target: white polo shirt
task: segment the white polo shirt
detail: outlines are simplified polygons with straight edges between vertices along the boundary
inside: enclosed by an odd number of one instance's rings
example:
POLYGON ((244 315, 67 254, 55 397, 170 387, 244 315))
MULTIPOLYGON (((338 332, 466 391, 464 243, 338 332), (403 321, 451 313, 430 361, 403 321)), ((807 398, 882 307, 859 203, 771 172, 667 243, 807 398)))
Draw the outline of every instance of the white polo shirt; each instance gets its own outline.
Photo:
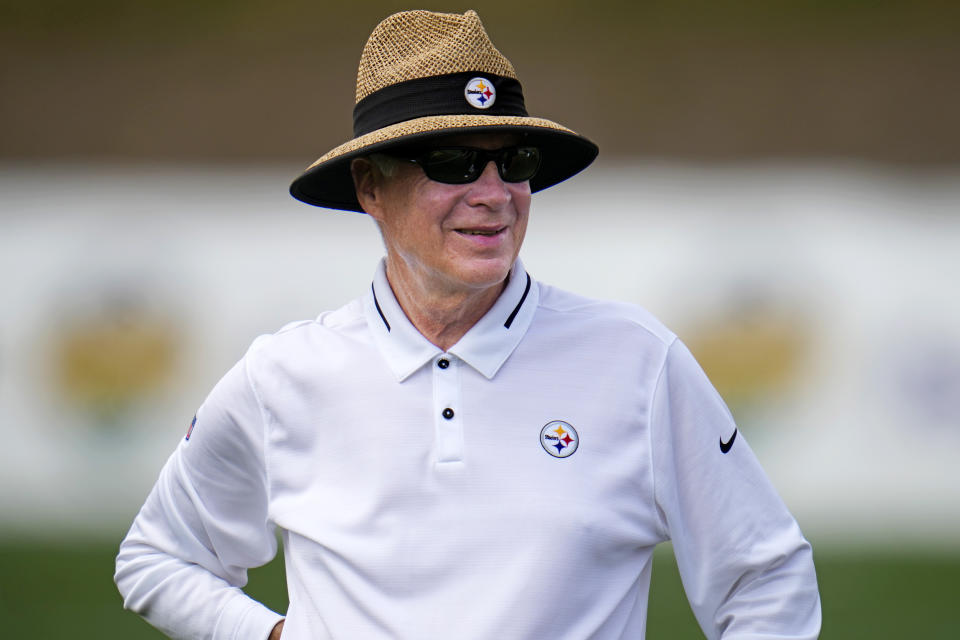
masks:
POLYGON ((708 638, 816 638, 820 625, 820 605, 810 547, 766 477, 723 403, 687 349, 651 315, 636 306, 585 299, 533 281, 518 260, 503 294, 489 312, 447 353, 430 344, 406 319, 387 282, 382 262, 368 294, 344 307, 258 339, 200 407, 191 435, 174 452, 121 547, 115 578, 128 606, 174 637, 263 640, 280 617, 242 594, 247 568, 267 563, 276 552, 274 526, 282 532, 290 603, 283 640, 327 639, 643 639, 653 547, 671 538, 690 603, 708 638))

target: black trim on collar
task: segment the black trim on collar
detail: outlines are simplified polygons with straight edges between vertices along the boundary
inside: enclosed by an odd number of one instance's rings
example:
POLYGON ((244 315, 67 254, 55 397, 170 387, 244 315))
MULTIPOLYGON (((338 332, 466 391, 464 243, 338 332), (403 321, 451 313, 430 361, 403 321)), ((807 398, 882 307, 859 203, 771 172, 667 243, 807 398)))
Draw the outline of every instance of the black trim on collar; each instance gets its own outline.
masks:
POLYGON ((458 73, 418 78, 390 85, 369 95, 356 104, 353 112, 354 136, 358 137, 387 126, 420 117, 446 115, 468 115, 472 114, 527 117, 521 85, 516 79, 482 72, 467 71, 458 73), (465 98, 466 85, 471 79, 481 77, 492 83, 496 92, 496 97, 492 105, 486 109, 474 108, 465 98))
POLYGON ((531 287, 531 278, 527 272, 526 274, 527 278, 525 290, 519 302, 507 319, 503 326, 509 330, 515 318, 525 301, 531 287))
POLYGON ((373 296, 375 307, 383 322, 388 332, 392 331, 390 325, 382 311, 377 299, 375 288, 373 283, 371 283, 371 288, 373 296))

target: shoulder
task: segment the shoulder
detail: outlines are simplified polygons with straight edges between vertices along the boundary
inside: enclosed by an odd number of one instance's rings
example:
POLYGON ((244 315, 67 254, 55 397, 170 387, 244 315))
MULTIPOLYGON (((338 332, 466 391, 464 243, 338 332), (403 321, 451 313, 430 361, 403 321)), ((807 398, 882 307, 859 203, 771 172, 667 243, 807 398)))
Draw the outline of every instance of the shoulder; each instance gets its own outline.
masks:
POLYGON ((576 327, 585 334, 598 333, 620 339, 637 339, 660 345, 665 351, 676 339, 676 335, 651 313, 639 305, 624 302, 596 299, 577 294, 549 285, 538 283, 540 291, 539 304, 546 321, 570 325, 576 327))
POLYGON ((325 312, 313 319, 290 322, 274 332, 258 336, 250 345, 244 357, 245 367, 249 376, 258 378, 280 370, 299 370, 320 359, 336 358, 338 354, 355 351, 359 345, 368 344, 371 340, 361 301, 356 300, 336 310, 325 312))
POLYGON ((324 337, 333 337, 339 334, 347 334, 366 329, 366 322, 360 300, 355 300, 336 310, 323 312, 317 318, 289 322, 272 333, 260 335, 251 344, 250 353, 266 351, 313 342, 324 337))

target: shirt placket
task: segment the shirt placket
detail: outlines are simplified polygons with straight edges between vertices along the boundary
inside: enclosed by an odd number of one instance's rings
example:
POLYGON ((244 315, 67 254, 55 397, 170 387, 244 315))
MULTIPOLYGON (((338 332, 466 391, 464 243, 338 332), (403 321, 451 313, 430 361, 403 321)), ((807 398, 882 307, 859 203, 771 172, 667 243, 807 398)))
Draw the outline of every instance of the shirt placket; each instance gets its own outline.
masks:
POLYGON ((463 420, 460 371, 461 361, 451 354, 442 354, 433 360, 433 381, 434 399, 433 406, 436 436, 437 464, 443 464, 463 461, 464 444, 463 435, 463 420))

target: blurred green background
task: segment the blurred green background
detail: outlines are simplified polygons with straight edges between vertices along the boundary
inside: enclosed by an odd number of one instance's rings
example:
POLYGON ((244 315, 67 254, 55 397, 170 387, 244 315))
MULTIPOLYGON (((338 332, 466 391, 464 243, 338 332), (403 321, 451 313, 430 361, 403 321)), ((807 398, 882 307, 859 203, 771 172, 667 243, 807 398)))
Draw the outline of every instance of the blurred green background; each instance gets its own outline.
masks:
MULTIPOLYGON (((823 639, 835 639, 916 637, 945 640, 956 637, 956 585, 960 575, 960 557, 859 552, 840 554, 819 554, 817 559, 824 618, 823 639)), ((90 638, 143 639, 164 637, 132 613, 119 611, 120 601, 111 580, 112 549, 105 546, 34 545, 24 541, 0 546, 0 606, 6 638, 90 638)), ((703 637, 684 598, 680 581, 668 548, 655 556, 647 636, 652 639, 694 639, 703 637)), ((281 558, 251 573, 248 593, 281 612, 287 603, 281 558)))
MULTIPOLYGON (((497 46, 513 61, 524 84, 530 110, 571 124, 597 141, 606 157, 639 155, 660 158, 731 160, 747 157, 844 157, 903 163, 956 163, 960 159, 958 30, 960 6, 948 0, 732 0, 669 0, 585 2, 536 0, 528 2, 443 3, 441 10, 478 9, 497 46)), ((249 160, 270 157, 304 161, 348 139, 356 68, 363 42, 379 19, 410 4, 379 1, 357 3, 308 0, 168 0, 4 1, 0 5, 0 156, 20 158, 105 158, 249 160)))
MULTIPOLYGON (((776 161, 878 168, 891 180, 927 184, 955 177, 960 163, 960 4, 944 0, 903 0, 571 2, 563 1, 449 3, 428 8, 456 11, 477 8, 496 45, 512 60, 524 84, 529 111, 569 125, 600 143, 603 166, 614 169, 640 162, 719 168, 776 161)), ((410 5, 393 2, 335 3, 300 0, 160 0, 1 1, 0 6, 0 167, 10 185, 28 178, 41 196, 62 167, 108 167, 118 175, 170 165, 245 172, 252 166, 302 166, 350 137, 354 81, 361 45, 378 20, 410 5)), ((60 515, 30 511, 32 479, 0 474, 9 498, 0 523, 0 636, 60 639, 160 637, 138 618, 123 611, 111 579, 115 549, 135 512, 129 499, 93 525, 67 509, 60 515)), ((825 638, 955 638, 960 624, 954 604, 960 576, 960 532, 952 528, 959 506, 929 494, 914 501, 943 511, 947 527, 926 537, 924 521, 911 536, 883 533, 890 516, 849 529, 821 522, 811 528, 823 600, 825 638)), ((124 421, 170 403, 165 381, 184 364, 173 355, 184 340, 165 326, 144 322, 70 343, 60 380, 77 397, 59 400, 63 412, 81 413, 95 423, 83 440, 122 456, 124 421), (89 353, 120 342, 125 363, 92 361, 89 353), (150 401, 142 393, 157 388, 150 401)), ((657 554, 648 633, 653 638, 701 638, 684 598, 668 547, 657 554)), ((691 345, 731 404, 750 421, 752 406, 737 399, 779 375, 776 362, 758 378, 747 376, 718 344, 738 344, 736 335, 718 330, 691 345)), ((280 560, 251 573, 250 591, 278 609, 286 606, 280 560)), ((0 223, 8 236, 37 215, 49 215, 51 228, 65 213, 14 205, 8 193, 0 198, 0 223)), ((10 393, 0 396, 0 435, 13 448, 19 431, 43 430, 20 419, 10 393)), ((167 411, 186 417, 215 378, 239 354, 232 350, 212 363, 191 396, 167 411)), ((19 376, 13 347, 0 346, 0 382, 19 376)), ((134 458, 141 480, 131 491, 141 496, 159 469, 134 458)), ((767 355, 799 349, 775 338, 752 346, 767 355)), ((94 495, 102 483, 64 471, 56 482, 89 484, 94 495)), ((127 196, 131 212, 159 194, 136 192, 127 196)), ((954 431, 944 441, 956 447, 957 412, 940 420, 954 431)), ((817 477, 820 462, 812 460, 793 475, 817 477)), ((0 278, 12 292, 17 275, 11 266, 0 278)), ((957 485, 956 470, 948 469, 947 487, 957 485)), ((746 360, 753 371, 768 360, 746 360)), ((944 296, 956 298, 955 280, 944 296)))

